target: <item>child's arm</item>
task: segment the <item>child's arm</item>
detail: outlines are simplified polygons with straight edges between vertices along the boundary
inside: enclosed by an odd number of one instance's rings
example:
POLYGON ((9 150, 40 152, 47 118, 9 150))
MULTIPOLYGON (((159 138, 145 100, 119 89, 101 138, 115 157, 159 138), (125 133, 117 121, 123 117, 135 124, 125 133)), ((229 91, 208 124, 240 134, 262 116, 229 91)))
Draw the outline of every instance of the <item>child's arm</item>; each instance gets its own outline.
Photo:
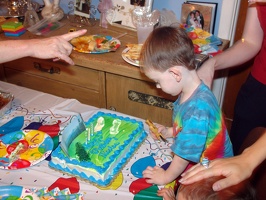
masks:
POLYGON ((147 167, 147 169, 143 171, 143 177, 146 178, 146 182, 155 184, 162 185, 169 183, 176 179, 185 169, 187 166, 189 162, 186 160, 176 155, 175 155, 170 165, 167 170, 164 170, 164 169, 157 166, 153 167, 155 168, 149 167, 147 167))

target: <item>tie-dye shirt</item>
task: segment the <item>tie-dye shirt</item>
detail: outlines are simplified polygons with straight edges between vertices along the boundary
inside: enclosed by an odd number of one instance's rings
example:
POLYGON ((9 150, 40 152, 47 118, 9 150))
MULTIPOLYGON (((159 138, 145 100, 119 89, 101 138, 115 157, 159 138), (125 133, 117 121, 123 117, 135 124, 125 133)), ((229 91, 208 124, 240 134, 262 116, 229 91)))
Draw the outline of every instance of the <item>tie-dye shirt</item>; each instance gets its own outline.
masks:
POLYGON ((190 98, 181 104, 179 103, 180 97, 174 102, 173 121, 173 127, 175 140, 171 148, 175 154, 182 158, 194 163, 200 162, 202 158, 207 157, 211 160, 218 158, 229 157, 233 156, 232 147, 225 124, 222 112, 212 91, 202 82, 194 92, 190 98))

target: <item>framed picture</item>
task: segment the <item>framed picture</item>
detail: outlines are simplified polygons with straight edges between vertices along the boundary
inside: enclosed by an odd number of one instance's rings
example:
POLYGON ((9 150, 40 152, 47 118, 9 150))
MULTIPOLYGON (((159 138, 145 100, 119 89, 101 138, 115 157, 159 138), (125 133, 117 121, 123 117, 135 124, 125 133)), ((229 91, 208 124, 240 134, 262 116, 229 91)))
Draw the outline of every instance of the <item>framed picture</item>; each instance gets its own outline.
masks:
POLYGON ((193 1, 189 1, 186 3, 182 4, 181 21, 182 23, 187 25, 188 26, 192 26, 196 28, 202 28, 203 30, 213 34, 214 33, 215 19, 216 17, 217 3, 196 2, 193 1))
POLYGON ((76 23, 80 25, 80 27, 84 25, 89 26, 93 26, 96 24, 96 20, 95 16, 96 12, 96 9, 94 5, 91 5, 91 0, 73 0, 68 3, 69 13, 68 11, 67 18, 72 23, 76 23))
POLYGON ((91 5, 91 0, 76 0, 73 2, 74 6, 74 14, 82 17, 89 18, 94 18, 96 13, 96 11, 95 6, 91 5))
POLYGON ((106 14, 106 18, 110 25, 123 27, 129 29, 136 30, 136 28, 133 24, 132 19, 132 13, 135 8, 140 7, 144 7, 144 6, 151 10, 152 8, 153 0, 122 0, 124 1, 118 0, 112 0, 113 4, 113 8, 108 10, 106 14))

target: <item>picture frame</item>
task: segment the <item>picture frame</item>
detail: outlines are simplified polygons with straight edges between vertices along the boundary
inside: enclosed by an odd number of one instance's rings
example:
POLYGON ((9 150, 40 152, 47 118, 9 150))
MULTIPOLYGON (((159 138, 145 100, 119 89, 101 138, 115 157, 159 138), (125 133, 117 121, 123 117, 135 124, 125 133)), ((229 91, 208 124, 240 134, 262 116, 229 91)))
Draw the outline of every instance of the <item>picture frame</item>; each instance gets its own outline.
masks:
POLYGON ((90 18, 90 0, 75 0, 74 3, 74 14, 77 15, 88 18, 90 18))
POLYGON ((118 0, 112 0, 113 4, 113 8, 108 10, 106 14, 106 18, 109 24, 120 27, 133 30, 136 30, 136 28, 133 24, 132 19, 132 13, 135 8, 144 6, 151 10, 152 8, 153 0, 122 0, 124 1, 118 0))
POLYGON ((73 0, 69 2, 68 6, 70 10, 70 14, 71 13, 77 16, 83 17, 88 19, 91 18, 95 18, 96 11, 96 7, 95 6, 91 4, 91 0, 73 0))
POLYGON ((80 26, 86 25, 87 26, 94 26, 96 23, 96 17, 95 19, 96 12, 96 8, 95 6, 91 4, 91 0, 73 0, 68 3, 68 5, 69 11, 67 15, 67 19, 69 19, 71 23, 76 23, 80 26))
POLYGON ((214 34, 217 8, 217 3, 202 2, 194 1, 187 1, 186 3, 182 4, 181 21, 182 23, 187 25, 188 26, 195 26, 198 28, 202 28, 203 30, 208 32, 214 34), (196 18, 196 12, 198 16, 198 20, 195 20, 195 24, 192 19, 191 21, 191 16, 195 16, 193 17, 196 18))

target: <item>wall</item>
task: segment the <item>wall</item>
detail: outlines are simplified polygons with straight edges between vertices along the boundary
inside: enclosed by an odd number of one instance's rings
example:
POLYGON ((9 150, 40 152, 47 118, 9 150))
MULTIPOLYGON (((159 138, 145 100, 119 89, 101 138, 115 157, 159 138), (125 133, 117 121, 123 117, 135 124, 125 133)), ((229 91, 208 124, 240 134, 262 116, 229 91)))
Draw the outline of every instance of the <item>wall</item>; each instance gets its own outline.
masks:
MULTIPOLYGON (((194 0, 192 1, 204 2, 208 2, 217 3, 218 7, 217 8, 217 14, 215 24, 215 29, 214 34, 224 39, 230 39, 231 31, 230 29, 232 24, 231 23, 232 19, 235 14, 235 9, 237 0, 194 0), (220 27, 223 26, 223 28, 220 27)), ((186 2, 183 0, 154 0, 153 5, 153 9, 156 9, 161 10, 164 8, 174 11, 178 20, 180 20, 181 14, 181 9, 183 2, 186 2)), ((61 0, 60 3, 60 7, 67 13, 69 12, 68 3, 72 1, 70 0, 61 0)), ((98 6, 99 0, 92 0, 92 5, 98 6)), ((37 2, 42 5, 43 5, 43 1, 41 0, 32 0, 36 2, 37 2)), ((99 12, 97 11, 96 17, 99 18, 99 12)))
MULTIPOLYGON (((185 1, 181 0, 182 1, 178 0, 154 0, 153 5, 153 9, 157 9, 160 10, 164 8, 174 11, 176 15, 178 20, 180 19, 181 15, 181 9, 182 3, 185 1)), ((68 3, 72 1, 70 0, 61 0, 60 3, 61 8, 67 13, 69 12, 68 3)), ((216 3, 220 1, 221 3, 221 0, 202 0, 202 2, 214 2, 216 3)), ((94 5, 97 7, 99 0, 92 0, 92 5, 94 5)), ((42 5, 43 5, 43 1, 41 0, 32 0, 36 2, 37 2, 42 5)), ((218 5, 218 10, 217 10, 219 14, 220 12, 221 8, 221 5, 218 5)), ((219 15, 218 13, 217 17, 216 22, 219 22, 219 15)), ((97 10, 97 14, 96 17, 99 18, 99 13, 97 10)), ((216 34, 218 31, 218 26, 215 31, 216 34)), ((198 0, 192 0, 195 1, 200 1, 198 0)), ((122 1, 124 0, 120 0, 122 1)))

